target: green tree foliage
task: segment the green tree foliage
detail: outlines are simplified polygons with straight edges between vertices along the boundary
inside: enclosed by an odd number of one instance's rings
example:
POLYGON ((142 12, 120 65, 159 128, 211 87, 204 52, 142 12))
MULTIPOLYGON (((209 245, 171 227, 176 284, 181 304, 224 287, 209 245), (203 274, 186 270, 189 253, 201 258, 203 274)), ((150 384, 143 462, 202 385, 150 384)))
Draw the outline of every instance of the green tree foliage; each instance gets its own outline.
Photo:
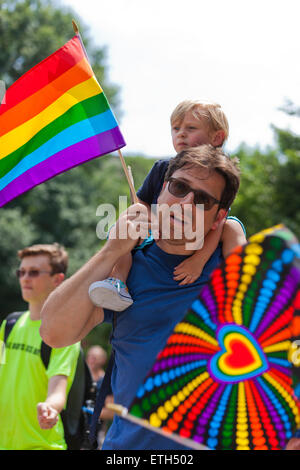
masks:
POLYGON ((263 229, 280 222, 280 215, 273 212, 273 199, 274 185, 279 164, 276 152, 270 151, 267 153, 263 153, 257 149, 250 149, 242 145, 236 154, 240 160, 241 174, 241 183, 239 193, 231 209, 232 214, 238 217, 244 223, 247 233, 247 237, 263 229))
POLYGON ((0 0, 0 79, 5 81, 7 88, 22 75, 31 68, 61 47, 75 34, 72 25, 72 18, 76 19, 94 72, 112 106, 116 112, 119 104, 118 97, 118 87, 108 82, 105 69, 106 48, 95 47, 89 35, 88 29, 78 17, 78 15, 69 8, 63 6, 52 0, 0 0))
MULTIPOLYGON (((242 146, 238 149, 237 155, 240 159, 242 175, 240 191, 232 209, 232 213, 240 218, 245 224, 248 236, 266 228, 282 222, 300 238, 300 195, 299 191, 300 183, 300 136, 290 131, 272 126, 276 140, 276 149, 263 152, 258 149, 252 149, 242 146)), ((289 101, 280 110, 298 119, 300 118, 300 108, 289 101)))
MULTIPOLYGON (((26 307, 20 296, 19 288, 14 275, 18 262, 16 251, 22 247, 37 242, 45 243, 57 240, 68 248, 70 256, 70 273, 79 267, 100 246, 95 234, 95 207, 103 201, 101 183, 94 174, 96 164, 92 162, 83 169, 75 169, 70 173, 66 173, 28 193, 1 210, 0 237, 0 291, 2 298, 0 313, 0 321, 10 311, 26 307)), ((105 47, 95 47, 89 35, 88 29, 73 10, 54 0, 0 0, 0 80, 4 81, 7 88, 27 71, 61 47, 74 35, 72 19, 76 20, 95 74, 116 114, 120 114, 119 106, 118 87, 108 82, 105 63, 107 51, 105 47)), ((102 162, 97 168, 101 171, 102 162)))
POLYGON ((18 264, 18 260, 16 251, 22 247, 27 246, 37 237, 36 228, 32 225, 30 216, 24 213, 22 209, 18 207, 10 208, 1 209, 0 218, 0 294, 1 298, 0 323, 3 316, 12 311, 27 308, 20 297, 18 283, 15 274, 18 264))
MULTIPOLYGON (((300 237, 300 194, 299 190, 300 186, 300 136, 290 131, 281 129, 273 126, 281 158, 280 170, 274 188, 274 199, 279 211, 282 215, 282 221, 300 237)), ((282 109, 283 112, 295 117, 295 119, 300 119, 300 108, 295 105, 289 100, 282 109)))

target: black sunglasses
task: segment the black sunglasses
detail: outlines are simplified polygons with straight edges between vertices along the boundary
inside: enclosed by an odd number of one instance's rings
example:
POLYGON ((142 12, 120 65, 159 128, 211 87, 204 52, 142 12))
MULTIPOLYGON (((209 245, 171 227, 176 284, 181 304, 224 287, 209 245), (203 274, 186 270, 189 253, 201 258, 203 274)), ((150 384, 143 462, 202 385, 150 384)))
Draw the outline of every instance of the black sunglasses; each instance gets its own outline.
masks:
POLYGON ((215 198, 202 190, 196 190, 192 188, 186 183, 181 180, 171 177, 168 181, 168 189, 170 193, 174 196, 179 198, 183 198, 192 191, 194 195, 194 204, 203 204, 205 211, 211 210, 215 204, 220 204, 220 201, 215 198))
POLYGON ((42 270, 34 269, 30 269, 27 271, 23 269, 18 269, 17 268, 16 273, 17 278, 21 278, 28 274, 28 277, 33 278, 35 278, 39 276, 40 274, 45 273, 52 274, 52 272, 42 270))

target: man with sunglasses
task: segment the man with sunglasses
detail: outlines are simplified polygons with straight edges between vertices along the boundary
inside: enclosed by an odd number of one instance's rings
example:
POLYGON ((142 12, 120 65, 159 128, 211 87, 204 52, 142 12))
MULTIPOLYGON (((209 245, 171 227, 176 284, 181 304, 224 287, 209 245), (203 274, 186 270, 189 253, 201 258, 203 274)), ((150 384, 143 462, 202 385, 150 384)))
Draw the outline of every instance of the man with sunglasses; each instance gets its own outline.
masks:
MULTIPOLYGON (((23 299, 28 305, 28 310, 20 315, 10 316, 8 322, 15 322, 8 335, 5 344, 5 355, 1 362, 0 369, 0 388, 1 392, 0 409, 0 449, 7 450, 66 450, 63 425, 59 414, 65 406, 67 393, 73 380, 80 348, 79 343, 58 350, 52 348, 47 370, 42 362, 42 340, 39 333, 41 311, 44 303, 50 293, 58 287, 64 280, 68 262, 68 257, 65 249, 56 243, 51 245, 35 245, 19 250, 20 265, 16 272, 19 281, 23 299)), ((4 320, 0 332, 0 340, 3 341, 6 324, 4 320)))
MULTIPOLYGON (((175 266, 192 255, 193 250, 187 248, 187 243, 192 241, 181 230, 181 238, 176 235, 176 226, 186 223, 174 217, 171 211, 163 213, 163 217, 159 217, 159 237, 139 250, 133 251, 133 263, 128 279, 128 286, 133 294, 134 302, 130 307, 116 315, 112 311, 95 306, 89 298, 88 291, 90 284, 100 279, 105 279, 118 259, 133 249, 137 242, 137 238, 132 235, 122 240, 118 235, 119 229, 125 223, 129 233, 133 234, 135 229, 146 236, 149 228, 148 215, 143 204, 137 204, 130 207, 121 217, 110 233, 109 239, 104 247, 76 273, 48 297, 42 312, 41 336, 52 346, 60 347, 80 340, 95 326, 103 321, 114 323, 112 342, 115 358, 111 381, 115 403, 129 408, 139 387, 153 364, 158 353, 164 345, 173 328, 182 318, 215 267, 220 263, 222 255, 221 246, 216 250, 207 263, 200 277, 194 283, 180 287, 173 277, 173 271, 175 266), (170 226, 169 237, 162 236, 166 221, 170 226), (67 331, 63 325, 68 325, 67 331)), ((177 205, 189 214, 188 222, 195 233, 198 209, 195 203, 203 203, 203 234, 216 229, 226 215, 238 191, 240 176, 236 161, 229 158, 220 150, 208 144, 183 151, 174 158, 168 168, 162 190, 158 199, 159 208, 163 205, 169 207, 177 205)), ((134 450, 153 449, 157 450, 186 449, 173 441, 115 416, 113 423, 109 430, 103 445, 103 450, 134 450)))

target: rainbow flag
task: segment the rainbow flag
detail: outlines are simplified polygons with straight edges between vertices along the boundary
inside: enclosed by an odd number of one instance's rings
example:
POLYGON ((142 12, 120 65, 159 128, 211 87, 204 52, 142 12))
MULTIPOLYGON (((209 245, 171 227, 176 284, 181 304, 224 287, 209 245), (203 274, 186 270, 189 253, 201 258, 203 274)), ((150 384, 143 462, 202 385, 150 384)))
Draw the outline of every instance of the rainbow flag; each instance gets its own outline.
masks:
POLYGON ((90 65, 80 37, 77 33, 73 38, 57 51, 38 64, 21 77, 7 90, 0 108, 0 207, 26 191, 59 174, 92 159, 124 147, 126 144, 103 91, 97 81, 90 65))

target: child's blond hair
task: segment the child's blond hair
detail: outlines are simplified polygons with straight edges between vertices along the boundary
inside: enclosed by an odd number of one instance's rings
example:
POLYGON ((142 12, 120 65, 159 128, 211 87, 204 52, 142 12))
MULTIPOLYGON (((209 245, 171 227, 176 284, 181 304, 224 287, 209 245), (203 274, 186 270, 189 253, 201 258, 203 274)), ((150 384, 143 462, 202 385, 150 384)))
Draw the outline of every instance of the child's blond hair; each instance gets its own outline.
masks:
POLYGON ((181 122, 184 118, 187 112, 191 112, 195 118, 200 120, 204 119, 207 123, 209 131, 213 131, 224 130, 224 141, 228 138, 229 132, 229 126, 228 121, 224 112, 221 107, 218 103, 197 101, 198 100, 185 100, 177 105, 171 115, 171 125, 177 122, 181 122))

